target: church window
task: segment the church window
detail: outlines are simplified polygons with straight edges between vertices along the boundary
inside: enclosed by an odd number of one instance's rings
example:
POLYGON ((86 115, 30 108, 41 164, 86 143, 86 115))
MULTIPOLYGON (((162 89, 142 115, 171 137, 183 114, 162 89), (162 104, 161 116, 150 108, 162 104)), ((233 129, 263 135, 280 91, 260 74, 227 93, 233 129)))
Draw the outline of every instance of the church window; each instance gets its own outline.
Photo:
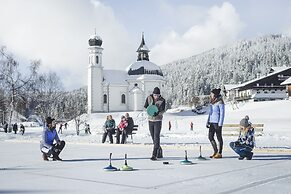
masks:
POLYGON ((121 97, 121 103, 124 104, 126 103, 126 98, 125 94, 122 94, 121 97))
POLYGON ((96 64, 100 63, 99 62, 99 58, 100 57, 96 56, 96 64))
POLYGON ((105 93, 103 96, 103 103, 106 104, 107 104, 107 95, 105 93))

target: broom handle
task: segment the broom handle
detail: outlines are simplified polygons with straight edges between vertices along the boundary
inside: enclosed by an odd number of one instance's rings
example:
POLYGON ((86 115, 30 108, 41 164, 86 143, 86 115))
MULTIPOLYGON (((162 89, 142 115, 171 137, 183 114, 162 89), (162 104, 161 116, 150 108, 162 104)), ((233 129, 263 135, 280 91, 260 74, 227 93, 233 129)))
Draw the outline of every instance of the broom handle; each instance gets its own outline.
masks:
POLYGON ((112 153, 110 153, 109 162, 110 160, 110 164, 111 166, 111 161, 112 153))

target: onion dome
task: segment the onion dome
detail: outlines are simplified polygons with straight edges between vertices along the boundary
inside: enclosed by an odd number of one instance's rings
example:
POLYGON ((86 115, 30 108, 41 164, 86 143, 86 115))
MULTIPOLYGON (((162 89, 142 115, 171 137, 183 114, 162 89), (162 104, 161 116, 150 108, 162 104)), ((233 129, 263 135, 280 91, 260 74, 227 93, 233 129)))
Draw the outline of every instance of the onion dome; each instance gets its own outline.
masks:
POLYGON ((89 41, 89 46, 101 46, 102 45, 102 41, 101 37, 100 37, 96 35, 92 35, 89 40, 88 43, 89 41))

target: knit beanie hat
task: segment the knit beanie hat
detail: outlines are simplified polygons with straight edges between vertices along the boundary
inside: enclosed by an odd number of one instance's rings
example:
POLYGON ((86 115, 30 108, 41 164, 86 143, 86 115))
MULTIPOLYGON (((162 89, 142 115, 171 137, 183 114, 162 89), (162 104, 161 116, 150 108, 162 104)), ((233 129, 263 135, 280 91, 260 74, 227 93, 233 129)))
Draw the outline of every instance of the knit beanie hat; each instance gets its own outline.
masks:
POLYGON ((212 91, 211 89, 211 93, 213 93, 216 97, 219 96, 221 89, 213 89, 212 91))
POLYGON ((155 87, 153 91, 153 94, 160 94, 160 89, 157 87, 155 87))
POLYGON ((56 120, 50 117, 47 117, 46 119, 46 123, 49 124, 53 123, 52 122, 52 121, 56 120))
POLYGON ((244 118, 240 121, 240 125, 244 127, 248 127, 250 125, 249 120, 249 116, 246 115, 245 118, 244 118))

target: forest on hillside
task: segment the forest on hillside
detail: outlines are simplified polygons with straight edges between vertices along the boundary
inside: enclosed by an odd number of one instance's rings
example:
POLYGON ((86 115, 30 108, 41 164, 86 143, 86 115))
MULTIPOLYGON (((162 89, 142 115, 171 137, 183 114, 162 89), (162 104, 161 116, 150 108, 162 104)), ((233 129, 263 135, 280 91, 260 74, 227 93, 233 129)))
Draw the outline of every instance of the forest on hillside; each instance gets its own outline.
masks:
POLYGON ((222 88, 224 84, 237 84, 254 79, 258 76, 265 75, 267 74, 271 67, 284 66, 290 66, 291 54, 291 38, 283 35, 269 35, 250 40, 240 41, 234 44, 210 50, 201 54, 189 57, 189 58, 178 60, 162 66, 162 70, 167 82, 165 92, 166 90, 165 96, 171 105, 192 104, 196 101, 197 96, 208 95, 212 88, 222 88))

